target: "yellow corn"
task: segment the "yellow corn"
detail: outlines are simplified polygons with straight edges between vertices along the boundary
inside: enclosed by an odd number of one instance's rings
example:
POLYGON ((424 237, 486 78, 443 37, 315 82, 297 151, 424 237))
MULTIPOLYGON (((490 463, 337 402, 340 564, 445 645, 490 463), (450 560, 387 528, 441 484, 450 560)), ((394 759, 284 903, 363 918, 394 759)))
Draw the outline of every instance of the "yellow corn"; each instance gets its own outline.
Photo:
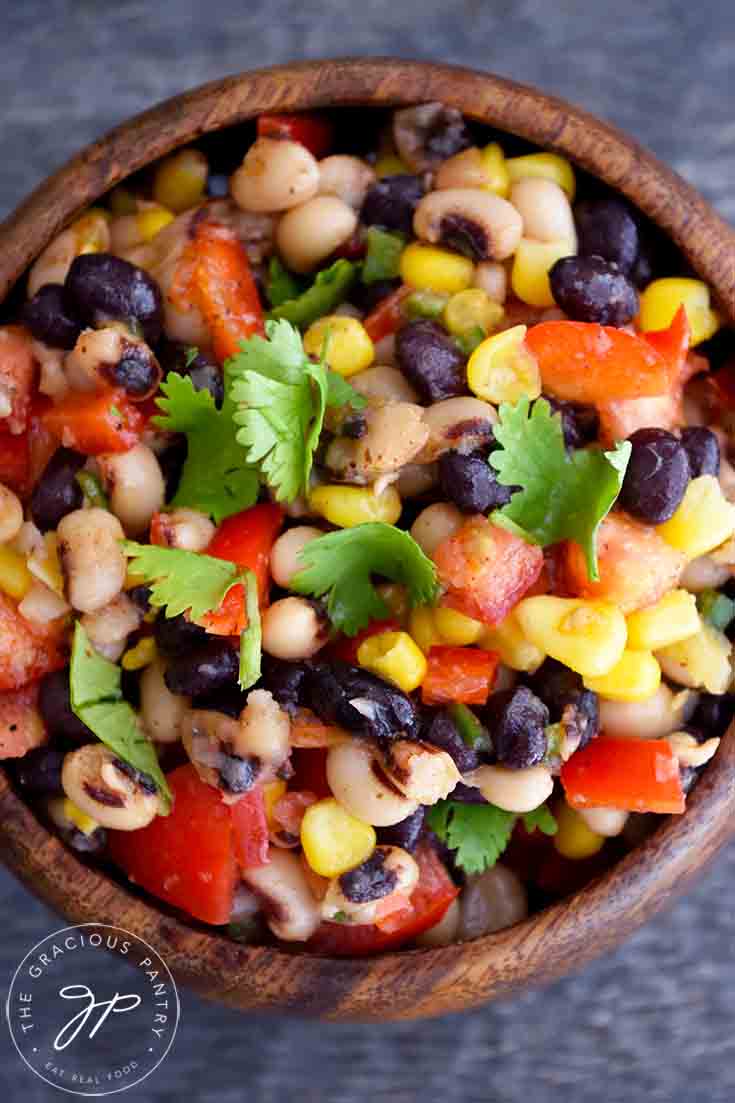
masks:
POLYGON ((64 590, 64 580, 58 555, 57 538, 55 532, 49 532, 44 535, 44 549, 31 555, 28 559, 27 566, 32 575, 51 589, 56 593, 63 596, 64 590))
POLYGON ((388 486, 377 496, 371 488, 335 485, 325 485, 314 488, 309 495, 309 504, 312 510, 336 526, 343 528, 351 527, 362 523, 377 521, 393 524, 399 519, 401 512, 401 499, 394 486, 388 486))
POLYGON ((274 808, 278 801, 286 794, 287 788, 287 783, 279 778, 262 786, 262 793, 266 818, 269 830, 277 830, 279 826, 274 817, 274 808))
POLYGON ((176 213, 180 213, 197 204, 203 198, 208 172, 207 159, 201 152, 193 149, 185 149, 165 159, 156 170, 153 185, 153 197, 156 202, 176 213))
POLYGON ((151 664, 157 656, 157 649, 155 640, 153 636, 146 636, 141 638, 135 646, 127 650, 122 656, 121 663, 123 669, 131 671, 139 670, 151 664))
POLYGON ((498 303, 491 300, 485 291, 479 288, 469 288, 455 294, 448 300, 443 313, 443 320, 447 329, 452 335, 460 337, 478 329, 487 334, 491 332, 502 322, 504 315, 503 307, 498 303))
POLYGON ((665 675, 673 681, 692 689, 702 689, 713 694, 721 694, 728 690, 732 677, 732 645, 724 634, 706 622, 702 622, 700 631, 687 639, 658 650, 656 656, 665 675))
POLYGON ((119 185, 109 194, 109 204, 112 214, 116 216, 135 214, 138 208, 137 199, 133 193, 121 185, 119 185))
POLYGON ((423 653, 408 633, 402 631, 377 633, 365 639, 358 649, 357 658, 359 665, 396 685, 406 693, 410 693, 421 685, 426 674, 427 663, 423 653))
POLYGON ((8 546, 0 546, 0 590, 17 601, 22 600, 32 585, 33 577, 27 566, 25 558, 8 546))
POLYGON ((651 652, 643 650, 638 651, 626 649, 614 667, 606 675, 585 678, 584 686, 609 700, 634 702, 647 700, 655 694, 661 682, 661 670, 659 664, 651 652))
POLYGON ((525 636, 542 651, 566 665, 584 677, 598 677, 606 674, 614 668, 624 652, 627 636, 625 618, 617 607, 602 601, 563 598, 547 595, 542 595, 523 599, 514 609, 521 629, 525 636))
POLYGON ((140 243, 150 242, 163 228, 174 220, 174 213, 161 206, 151 206, 135 214, 136 222, 140 243))
POLYGON ((657 531, 668 543, 686 555, 687 559, 694 559, 717 548, 735 533, 735 508, 724 496, 718 479, 712 475, 703 475, 690 481, 680 505, 670 520, 658 526, 657 531))
POLYGON ((574 198, 576 188, 574 172, 569 161, 557 154, 549 152, 544 152, 507 159, 505 163, 511 185, 524 177, 539 177, 552 180, 560 186, 567 194, 571 202, 574 198))
POLYGON ((649 284, 640 296, 639 324, 642 331, 653 331, 665 329, 670 325, 680 306, 684 306, 691 329, 691 346, 696 345, 712 336, 721 326, 721 317, 711 308, 709 287, 703 281, 691 278, 670 277, 656 280, 649 284))
POLYGON ((581 860, 592 856, 600 851, 605 841, 605 837, 592 831, 576 810, 570 807, 565 801, 554 809, 558 828, 557 832, 553 838, 554 847, 561 856, 573 860, 581 860))
POLYGON ((96 830, 99 825, 92 817, 80 809, 68 798, 64 798, 62 806, 62 814, 65 819, 73 823, 84 835, 89 836, 96 830))
POLYGON ((109 223, 110 213, 102 209, 93 207, 88 210, 71 225, 75 235, 79 254, 94 253, 107 250, 110 242, 109 223))
POLYGON ((465 257, 434 246, 412 243, 403 250, 400 260, 400 274, 405 283, 419 290, 426 290, 453 295, 470 287, 473 278, 474 268, 472 261, 465 257))
POLYGON ((471 618, 456 610, 439 605, 434 611, 434 624, 441 638, 441 642, 449 646, 465 646, 475 644, 483 633, 485 626, 480 622, 471 618))
POLYGON ((518 325, 487 338, 472 353, 467 366, 467 376, 469 389, 480 398, 494 404, 505 402, 516 403, 521 397, 536 398, 541 394, 541 379, 537 361, 525 348, 526 325, 518 325))
POLYGON ((360 864, 371 855, 376 845, 376 836, 374 828, 353 816, 333 798, 325 798, 309 806, 304 815, 301 826, 300 837, 305 857, 311 869, 319 875, 330 878, 336 877, 360 864))
POLYGON ((524 635, 514 609, 499 625, 493 628, 485 628, 478 642, 482 649, 498 653, 503 664, 513 670, 532 673, 539 667, 546 657, 545 653, 524 635))
POLYGON ((303 339, 304 349, 308 356, 320 357, 324 349, 326 362, 333 371, 346 378, 364 370, 374 361, 374 344, 360 321, 350 316, 334 315, 327 315, 312 324, 307 330, 303 339))
POLYGON ((548 272, 557 260, 576 254, 574 242, 566 240, 550 242, 542 242, 524 237, 519 244, 514 257, 511 275, 511 286, 516 296, 526 304, 539 308, 553 307, 555 303, 551 290, 548 272))
POLYGON ((677 589, 669 592, 655 604, 631 614, 627 617, 628 636, 628 646, 634 650, 653 651, 688 638, 700 630, 700 619, 694 595, 683 589, 677 589))
POLYGON ((427 654, 432 646, 442 646, 445 642, 437 628, 434 617, 435 610, 427 606, 421 606, 411 610, 409 621, 409 631, 412 638, 424 653, 427 654))
POLYGON ((498 143, 491 143, 480 151, 483 166, 487 179, 485 187, 502 197, 507 197, 510 191, 510 177, 505 157, 502 149, 498 143))
POLYGON ((391 616, 404 626, 408 621, 410 608, 409 606, 407 590, 403 585, 396 583, 383 583, 375 587, 378 593, 388 606, 391 616))
POLYGON ((374 170, 378 178, 388 177, 388 176, 408 174, 410 170, 396 153, 388 152, 378 157, 374 166, 374 170))

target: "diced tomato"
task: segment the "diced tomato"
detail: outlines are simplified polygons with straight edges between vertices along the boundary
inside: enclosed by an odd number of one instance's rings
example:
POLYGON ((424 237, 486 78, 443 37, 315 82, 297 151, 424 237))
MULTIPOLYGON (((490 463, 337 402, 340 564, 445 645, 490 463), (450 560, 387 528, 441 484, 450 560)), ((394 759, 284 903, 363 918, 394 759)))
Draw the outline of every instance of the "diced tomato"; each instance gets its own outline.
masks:
POLYGON ((433 554, 441 583, 447 588, 441 603, 489 625, 497 625, 536 582, 542 570, 544 559, 542 548, 527 543, 514 534, 492 523, 482 516, 469 518, 454 535, 443 542, 433 554))
POLYGON ((344 636, 336 640, 329 648, 329 653, 332 658, 353 665, 357 665, 357 652, 361 644, 372 635, 387 632, 400 631, 401 626, 397 620, 390 618, 389 619, 372 621, 368 626, 353 637, 344 636))
POLYGON ((262 791, 259 787, 251 790, 230 806, 233 829, 233 842, 237 863, 241 870, 263 866, 268 862, 269 837, 265 805, 262 791))
POLYGON ((203 220, 196 225, 190 256, 193 261, 189 270, 192 300, 198 305, 211 336, 214 353, 221 363, 239 351, 240 341, 264 332, 262 307, 245 248, 233 230, 213 221, 203 220))
POLYGON ((157 512, 152 515, 149 530, 149 540, 151 544, 164 547, 168 546, 168 542, 166 533, 167 529, 166 519, 169 515, 157 512))
POLYGON ((564 320, 541 323, 530 328, 526 335, 526 346, 538 360, 544 391, 558 398, 590 404, 611 400, 647 397, 668 393, 677 375, 671 364, 648 342, 638 336, 617 328, 564 320))
POLYGON ((601 806, 637 812, 680 813, 685 810, 685 799, 681 783, 678 760, 668 740, 629 739, 600 736, 575 754, 562 766, 561 779, 568 803, 575 808, 581 808, 601 806))
POLYGON ((397 331, 405 320, 401 307, 403 301, 411 292, 411 288, 403 284, 394 292, 379 302, 375 309, 363 320, 363 325, 374 344, 397 331))
POLYGON ((0 691, 19 689, 41 678, 44 674, 63 668, 68 658, 64 644, 64 619, 51 622, 45 626, 32 624, 19 613, 16 604, 0 591, 0 691))
MULTIPOLYGON (((257 580, 261 607, 267 606, 270 581, 269 565, 271 548, 283 523, 284 513, 281 507, 268 503, 263 503, 225 519, 221 524, 207 549, 206 554, 236 563, 240 567, 252 570, 257 580)), ((205 615, 200 622, 211 633, 221 635, 235 635, 240 633, 246 625, 244 594, 243 586, 239 584, 231 588, 218 610, 205 615)))
POLYGON ((10 401, 10 411, 4 419, 4 424, 13 434, 23 433, 27 427, 37 370, 37 365, 33 352, 31 336, 24 328, 14 325, 0 327, 0 393, 10 401))
POLYGON ((166 776, 174 797, 173 808, 168 816, 158 816, 146 827, 133 831, 108 831, 108 846, 111 859, 127 873, 132 882, 170 904, 205 922, 224 925, 230 918, 238 872, 237 853, 244 854, 240 833, 234 829, 231 808, 223 802, 217 790, 200 779, 194 767, 190 764, 179 767, 166 776))
POLYGON ((38 708, 38 683, 35 682, 18 690, 0 693, 0 759, 21 757, 29 751, 46 743, 49 738, 38 708))
POLYGON ((329 120, 317 114, 263 114, 257 118, 257 136, 279 139, 285 139, 302 144, 318 159, 325 157, 333 146, 333 127, 329 120))
POLYGON ((0 427, 0 482, 20 495, 25 495, 30 488, 30 439, 29 434, 12 434, 8 429, 0 427))
POLYGON ((671 366, 673 373, 673 378, 678 378, 683 371, 690 345, 691 335, 691 328, 685 308, 682 304, 679 308, 670 325, 665 330, 651 331, 642 334, 643 339, 665 359, 671 366))
POLYGON ((110 452, 118 453, 127 451, 137 444, 144 426, 144 419, 138 410, 127 398, 124 391, 116 389, 105 392, 92 394, 75 393, 48 407, 41 415, 41 422, 47 431, 65 446, 90 456, 110 452))
POLYGON ((327 749, 318 747, 313 749, 295 748, 291 754, 291 764, 294 772, 289 784, 296 790, 304 790, 314 793, 318 799, 330 796, 331 792, 327 779, 326 769, 327 749))
POLYGON ((381 921, 387 930, 376 924, 353 925, 328 922, 323 922, 307 944, 310 950, 330 956, 364 956, 383 951, 399 948, 439 922, 459 892, 433 848, 424 842, 417 850, 415 855, 420 871, 420 879, 410 898, 410 907, 403 908, 381 921))
POLYGON ((47 411, 51 409, 53 404, 48 397, 38 394, 33 398, 27 434, 29 454, 29 478, 30 488, 36 485, 50 459, 59 446, 59 441, 51 432, 45 424, 44 417, 47 411))
POLYGON ((486 703, 495 678, 499 657, 496 653, 469 647, 434 646, 428 651, 427 672, 421 687, 422 701, 425 705, 432 706, 455 702, 478 705, 486 703))
POLYGON ((683 555, 662 539, 654 527, 643 525, 619 513, 613 513, 604 519, 598 531, 597 546, 599 581, 593 582, 588 578, 584 554, 576 543, 569 541, 564 546, 564 578, 568 592, 574 596, 602 599, 618 605, 626 614, 656 603, 665 593, 676 586, 685 563, 683 555))

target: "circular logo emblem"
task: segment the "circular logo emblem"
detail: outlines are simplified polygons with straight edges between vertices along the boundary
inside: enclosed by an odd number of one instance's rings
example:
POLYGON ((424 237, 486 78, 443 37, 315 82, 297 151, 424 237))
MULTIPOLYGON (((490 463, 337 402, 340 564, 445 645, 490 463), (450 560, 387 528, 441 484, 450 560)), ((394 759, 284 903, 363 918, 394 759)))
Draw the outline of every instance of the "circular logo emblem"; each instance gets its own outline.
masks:
POLYGON ((179 1000, 174 980, 165 962, 149 944, 121 928, 95 923, 67 927, 48 936, 31 949, 13 975, 6 1006, 7 1021, 15 1047, 26 1065, 45 1082, 64 1091, 81 1096, 101 1096, 123 1091, 140 1083, 163 1061, 173 1042, 179 1019, 179 1000))

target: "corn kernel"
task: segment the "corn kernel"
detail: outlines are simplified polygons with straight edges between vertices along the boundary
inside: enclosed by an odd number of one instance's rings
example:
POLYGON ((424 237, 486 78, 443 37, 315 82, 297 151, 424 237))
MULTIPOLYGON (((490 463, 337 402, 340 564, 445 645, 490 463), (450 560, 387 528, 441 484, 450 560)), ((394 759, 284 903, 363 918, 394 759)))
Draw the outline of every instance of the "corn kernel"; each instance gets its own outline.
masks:
POLYGON ((724 496, 718 479, 712 475, 701 475, 689 483, 682 501, 673 516, 667 521, 657 527, 657 532, 671 545, 686 555, 688 559, 694 559, 717 548, 735 533, 735 508, 724 496))
POLYGON ((441 637, 441 642, 449 646, 468 646, 476 643, 484 631, 485 626, 480 622, 471 618, 456 610, 439 605, 434 611, 434 622, 436 629, 441 637))
POLYGON ((136 221, 140 242, 145 243, 151 241, 162 229, 174 220, 174 216, 172 212, 160 206, 152 206, 136 214, 136 221))
POLYGON ((476 396, 494 404, 509 402, 514 403, 524 396, 535 400, 541 393, 541 379, 537 361, 525 348, 526 325, 518 325, 487 338, 471 355, 467 368, 468 387, 476 396))
POLYGON ((303 339, 304 349, 308 356, 320 357, 325 349, 325 361, 333 371, 346 378, 364 370, 372 364, 375 355, 373 342, 361 322, 351 316, 327 315, 312 324, 307 330, 303 339))
POLYGON ((605 837, 592 831, 576 810, 570 807, 566 802, 562 802, 554 809, 558 829, 553 838, 554 847, 562 857, 572 860, 581 860, 592 856, 600 851, 605 842, 605 837))
POLYGON ((546 657, 545 652, 539 648, 524 635, 514 609, 506 617, 501 623, 493 628, 485 628, 478 642, 482 649, 497 652, 503 664, 513 670, 532 673, 540 666, 546 657))
POLYGON ((435 610, 428 606, 420 606, 411 610, 409 621, 409 631, 412 638, 424 653, 428 654, 431 647, 444 645, 445 641, 438 631, 434 617, 435 610))
POLYGON ((63 596, 64 592, 64 580, 58 555, 57 538, 55 532, 49 532, 44 535, 44 548, 35 552, 28 558, 27 565, 32 575, 51 589, 56 593, 63 596))
POLYGON ((511 182, 506 160, 502 149, 498 143, 491 143, 480 151, 483 168, 487 177, 486 188, 505 198, 509 195, 511 182))
POLYGON ((574 172, 569 161, 557 154, 549 152, 544 152, 507 159, 505 163, 511 185, 522 178, 529 177, 539 177, 551 180, 559 185, 568 195, 570 202, 574 199, 576 189, 574 172))
POLYGON ((617 607, 602 601, 561 598, 546 594, 523 599, 514 609, 523 634, 543 652, 563 663, 584 677, 599 677, 611 671, 622 656, 626 644, 627 630, 624 616, 617 607))
POLYGON ((632 613, 627 617, 628 637, 628 645, 631 649, 653 651, 688 638, 700 630, 700 619, 694 595, 685 590, 677 589, 669 592, 655 604, 632 613))
POLYGON ((406 587, 398 583, 383 583, 376 586, 376 590, 388 607, 391 616, 403 625, 408 622, 410 609, 406 587))
POLYGON ((447 329, 452 335, 460 337, 478 329, 487 334, 491 332, 502 322, 504 315, 503 307, 498 303, 491 300, 485 291, 479 288, 469 288, 455 294, 448 300, 443 313, 443 320, 447 329))
POLYGON ((62 806, 62 814, 65 819, 71 822, 86 836, 91 835, 99 826, 98 822, 82 810, 68 798, 64 798, 62 806))
POLYGON ((131 671, 139 670, 151 664, 157 656, 157 649, 155 640, 153 636, 146 636, 141 638, 135 646, 127 650, 122 656, 121 663, 123 669, 131 671))
POLYGON ((136 213, 138 208, 137 200, 134 194, 120 184, 109 194, 109 204, 112 214, 116 216, 122 216, 136 213))
POLYGON ((17 601, 21 601, 25 597, 33 582, 33 577, 27 566, 25 558, 8 546, 0 546, 0 590, 17 601))
POLYGON ((110 245, 109 223, 110 213, 100 208, 92 207, 87 211, 72 224, 76 239, 78 252, 81 254, 94 253, 105 251, 110 245))
POLYGON ((274 809, 279 800, 287 793, 287 785, 285 781, 277 779, 262 786, 262 793, 266 818, 269 830, 278 830, 279 826, 274 817, 274 809))
POLYGON ((434 291, 440 293, 455 294, 470 287, 473 278, 474 266, 471 260, 458 254, 432 246, 412 243, 404 249, 400 259, 400 274, 405 283, 417 289, 434 291))
POLYGON ((370 488, 334 485, 323 485, 313 489, 308 498, 311 509, 334 525, 345 528, 368 522, 379 521, 394 525, 401 515, 401 499, 394 486, 388 486, 378 495, 370 488))
POLYGON ((728 690, 732 677, 732 645, 724 634, 706 622, 702 622, 700 631, 687 639, 658 650, 656 656, 665 675, 673 681, 692 689, 702 689, 713 694, 721 694, 728 690))
POLYGON ((375 828, 353 816, 333 798, 325 798, 307 807, 302 821, 300 834, 301 842, 306 859, 311 869, 319 875, 330 878, 337 877, 365 861, 374 850, 376 843, 375 828))
POLYGON ((427 663, 423 653, 408 633, 400 631, 379 633, 366 638, 358 649, 357 656, 358 664, 394 684, 404 692, 410 693, 421 685, 426 674, 427 663))
POLYGON ((680 306, 684 306, 691 329, 691 346, 696 345, 711 337, 721 326, 721 317, 711 308, 709 287, 703 281, 691 278, 672 277, 655 280, 647 286, 640 296, 639 326, 643 332, 667 329, 680 306))
POLYGON ((162 206, 178 214, 197 204, 203 198, 208 172, 207 159, 201 152, 193 149, 185 149, 165 159, 158 167, 155 173, 152 192, 154 200, 162 206))
POLYGON ((524 303, 539 308, 549 308, 555 305, 549 281, 549 271, 556 261, 576 253, 575 242, 567 240, 550 242, 542 242, 523 237, 519 244, 514 257, 511 275, 511 284, 514 294, 524 303))
POLYGON ((661 682, 661 670, 659 664, 650 651, 626 649, 617 663, 608 673, 602 676, 585 678, 585 686, 608 700, 636 702, 647 700, 655 694, 661 682))
POLYGON ((374 165, 374 171, 379 179, 395 175, 402 175, 409 174, 410 170, 397 154, 389 152, 379 156, 374 165))

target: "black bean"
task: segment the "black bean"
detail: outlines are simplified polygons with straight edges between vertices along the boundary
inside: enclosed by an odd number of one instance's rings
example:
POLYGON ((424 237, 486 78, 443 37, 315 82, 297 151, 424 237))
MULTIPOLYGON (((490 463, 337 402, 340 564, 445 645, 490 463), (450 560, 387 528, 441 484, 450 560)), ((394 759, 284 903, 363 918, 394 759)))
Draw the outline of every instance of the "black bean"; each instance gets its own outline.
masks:
POLYGON ((436 115, 424 139, 424 149, 432 163, 438 163, 469 147, 473 144, 469 128, 461 112, 454 108, 443 107, 436 115))
POLYGON ((147 345, 124 341, 122 358, 107 370, 103 369, 103 373, 114 386, 123 388, 132 399, 140 399, 152 393, 157 387, 161 377, 160 367, 155 357, 147 345))
POLYGON ((212 638, 204 628, 188 620, 184 614, 168 618, 162 609, 159 613, 154 625, 154 636, 158 650, 167 657, 179 657, 199 648, 212 638))
POLYGON ((45 725, 52 737, 63 739, 75 744, 86 742, 93 738, 93 733, 73 712, 71 706, 69 680, 69 667, 46 675, 41 679, 39 689, 39 709, 45 725))
POLYGON ((208 390, 212 395, 217 406, 221 407, 224 397, 224 381, 222 369, 214 360, 204 353, 193 350, 184 344, 164 341, 159 356, 165 373, 172 372, 189 377, 195 390, 208 390))
POLYGON ((623 272, 630 273, 639 255, 639 235, 637 221, 634 213, 624 201, 618 198, 584 200, 576 205, 574 212, 578 238, 578 249, 580 256, 598 256, 618 264, 623 272))
POLYGON ((341 424, 340 429, 340 434, 350 439, 357 440, 362 438, 367 433, 367 419, 365 414, 361 412, 350 413, 341 424))
POLYGON ((82 323, 68 310, 63 286, 59 284, 46 284, 22 307, 22 319, 35 338, 49 346, 68 350, 73 348, 82 329, 82 323))
POLYGON ((61 782, 61 772, 65 755, 63 751, 46 747, 39 747, 27 753, 18 763, 15 774, 18 785, 28 794, 36 796, 47 795, 63 795, 63 788, 61 782))
POLYGON ((441 709, 434 714, 428 727, 421 737, 427 742, 446 752, 453 760, 459 772, 463 774, 475 769, 480 765, 480 757, 463 739, 448 709, 441 709))
POLYGON ((572 320, 616 326, 623 326, 632 320, 638 312, 638 294, 632 283, 619 266, 598 256, 570 256, 558 260, 552 267, 549 273, 550 286, 555 302, 572 320))
POLYGON ((256 759, 246 758, 235 755, 225 755, 223 763, 220 768, 219 775, 223 788, 232 793, 244 793, 252 789, 257 777, 259 765, 256 759))
POLYGON ((597 411, 594 407, 574 402, 557 399, 551 396, 543 395, 544 399, 548 402, 552 410, 561 414, 565 446, 570 449, 580 448, 596 440, 599 433, 599 416, 597 411))
POLYGON ((489 465, 486 457, 478 451, 466 455, 456 451, 448 451, 440 457, 438 465, 439 481, 443 494, 465 513, 486 513, 490 508, 498 508, 508 503, 514 490, 498 483, 496 471, 489 465))
POLYGON ((412 230, 413 217, 415 209, 424 194, 425 190, 422 176, 401 174, 383 178, 375 183, 368 191, 362 206, 360 218, 365 225, 379 225, 391 230, 395 230, 410 234, 412 230))
POLYGON ((690 720, 691 730, 699 730, 704 738, 717 737, 722 737, 735 717, 735 694, 727 694, 717 695, 702 693, 699 697, 697 706, 690 720))
POLYGON ((563 718, 570 735, 577 733, 580 738, 579 747, 584 746, 599 733, 599 704, 597 694, 585 688, 581 676, 554 659, 546 659, 533 675, 527 676, 526 681, 529 687, 543 702, 549 710, 551 722, 559 722, 563 718))
POLYGON ((681 440, 689 460, 691 478, 696 478, 703 475, 718 475, 720 468, 720 446, 716 436, 709 428, 696 426, 685 428, 681 431, 681 440))
POLYGON ((518 769, 532 766, 542 761, 547 749, 547 742, 544 730, 549 721, 549 709, 527 686, 520 685, 514 689, 501 691, 491 695, 485 710, 485 718, 498 760, 505 766, 518 769))
POLYGON ((682 500, 690 479, 690 467, 687 452, 679 439, 667 431, 659 428, 646 428, 635 431, 629 439, 633 447, 619 497, 619 504, 635 518, 649 524, 660 524, 671 518, 682 500))
POLYGON ((145 614, 149 612, 150 606, 151 587, 144 584, 141 584, 126 591, 127 596, 139 610, 145 614))
POLYGON ((462 803, 479 804, 489 803, 478 788, 468 785, 463 782, 459 782, 451 792, 448 799, 462 803))
POLYGON ((387 740, 404 734, 410 738, 417 738, 419 733, 419 720, 415 706, 408 696, 369 672, 343 663, 316 664, 309 670, 304 682, 304 702, 324 722, 338 724, 348 729, 378 740, 387 740))
POLYGON ((388 895, 395 889, 397 882, 396 871, 385 868, 385 852, 377 847, 370 856, 358 866, 339 876, 339 885, 345 897, 355 903, 364 903, 383 898, 388 895))
POLYGON ((178 488, 184 464, 188 454, 187 438, 182 434, 176 434, 161 453, 157 457, 165 482, 166 501, 172 501, 178 488))
POLYGON ((400 847, 411 853, 415 851, 421 837, 425 822, 426 810, 424 806, 419 806, 414 812, 403 820, 393 825, 377 828, 376 834, 380 844, 400 847))
POLYGON ((193 699, 192 707, 196 709, 219 712, 232 718, 237 719, 245 706, 248 696, 236 686, 232 686, 219 691, 214 694, 199 696, 193 699))
POLYGON ((425 402, 432 403, 463 394, 466 390, 465 360, 457 346, 437 322, 426 320, 419 320, 408 324, 398 331, 395 347, 397 364, 416 388, 425 402))
POLYGON ((128 321, 138 321, 148 344, 155 344, 162 333, 162 296, 157 283, 142 269, 118 257, 104 253, 78 255, 72 263, 65 282, 65 291, 73 308, 82 320, 92 325, 111 320, 128 321))
POLYGON ((369 314, 386 298, 396 290, 401 284, 401 280, 397 278, 392 280, 382 280, 367 284, 357 281, 353 285, 349 301, 364 314, 369 314))
POLYGON ((305 687, 305 681, 308 671, 307 666, 301 663, 280 660, 264 653, 262 660, 262 668, 261 683, 262 687, 270 691, 277 703, 287 711, 292 712, 302 704, 305 687))
POLYGON ((170 691, 177 694, 193 697, 208 695, 233 686, 237 680, 239 664, 238 652, 232 646, 227 639, 210 637, 208 642, 194 650, 171 659, 164 673, 164 681, 170 691))
POLYGON ((32 521, 43 533, 55 529, 65 515, 82 507, 84 496, 76 477, 77 472, 83 467, 86 461, 85 456, 68 448, 60 447, 53 453, 32 493, 30 508, 32 521))
POLYGON ((120 686, 123 698, 136 710, 140 707, 140 676, 138 671, 134 671, 122 669, 121 674, 121 682, 120 686))

